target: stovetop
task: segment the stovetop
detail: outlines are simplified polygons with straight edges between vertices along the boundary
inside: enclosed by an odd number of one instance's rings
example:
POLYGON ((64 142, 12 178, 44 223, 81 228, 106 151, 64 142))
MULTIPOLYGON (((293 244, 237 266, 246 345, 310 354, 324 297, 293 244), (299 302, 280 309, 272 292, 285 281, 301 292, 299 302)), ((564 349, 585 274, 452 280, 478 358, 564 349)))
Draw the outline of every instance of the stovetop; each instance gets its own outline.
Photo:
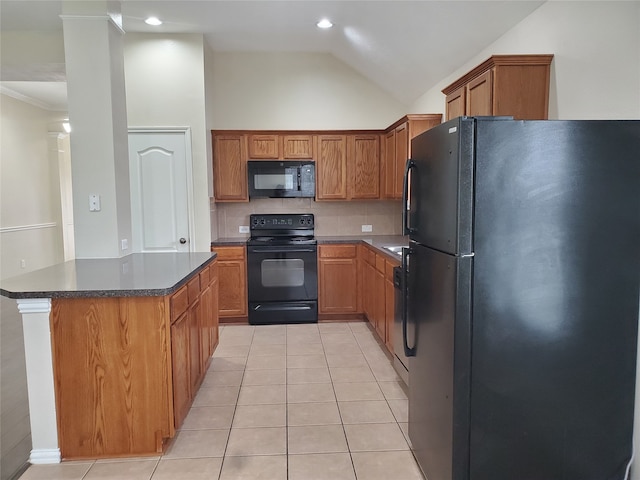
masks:
POLYGON ((247 243, 249 245, 313 245, 318 243, 314 237, 314 214, 252 214, 250 217, 250 228, 251 236, 247 243))
POLYGON ((268 245, 316 245, 317 241, 314 237, 252 237, 247 241, 247 245, 253 246, 268 245))

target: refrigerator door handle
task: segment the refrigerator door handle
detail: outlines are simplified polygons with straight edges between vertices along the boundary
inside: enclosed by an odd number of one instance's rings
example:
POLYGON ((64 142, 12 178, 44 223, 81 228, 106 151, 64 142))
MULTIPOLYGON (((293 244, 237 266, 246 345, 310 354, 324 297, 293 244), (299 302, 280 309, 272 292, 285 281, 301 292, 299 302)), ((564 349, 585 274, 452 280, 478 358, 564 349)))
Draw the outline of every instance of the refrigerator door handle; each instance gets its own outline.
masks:
POLYGON ((403 231, 403 235, 408 235, 417 231, 417 230, 409 225, 409 210, 408 206, 410 205, 409 192, 410 185, 409 184, 409 177, 410 171, 416 167, 416 163, 412 160, 408 159, 406 163, 405 170, 403 186, 402 199, 402 215, 403 231))
POLYGON ((402 253, 402 327, 403 345, 405 356, 408 357, 416 356, 415 344, 413 347, 409 347, 408 342, 407 330, 408 310, 408 284, 407 280, 408 268, 408 258, 411 252, 410 248, 403 248, 402 253))

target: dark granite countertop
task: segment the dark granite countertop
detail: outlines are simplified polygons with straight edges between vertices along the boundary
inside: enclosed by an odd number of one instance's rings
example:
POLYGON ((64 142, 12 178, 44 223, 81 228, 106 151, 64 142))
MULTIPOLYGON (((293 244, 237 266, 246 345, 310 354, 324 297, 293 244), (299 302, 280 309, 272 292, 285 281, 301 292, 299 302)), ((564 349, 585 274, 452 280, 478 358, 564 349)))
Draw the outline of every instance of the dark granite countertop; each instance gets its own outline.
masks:
POLYGON ((391 259, 398 261, 401 259, 400 255, 395 254, 385 249, 384 247, 396 246, 408 246, 409 240, 407 236, 397 235, 357 235, 355 236, 315 236, 319 244, 357 243, 362 242, 366 243, 372 246, 382 253, 386 255, 391 259))
POLYGON ((211 247, 220 246, 243 246, 247 243, 248 237, 221 237, 211 242, 211 247))
MULTIPOLYGON (((397 235, 366 235, 361 235, 345 236, 337 235, 331 236, 321 235, 316 237, 318 244, 334 244, 357 243, 364 242, 372 246, 392 259, 399 260, 400 256, 384 249, 384 247, 391 246, 408 246, 409 241, 407 236, 397 235)), ((247 237, 222 237, 211 242, 211 246, 214 248, 217 246, 242 246, 246 245, 247 237)))
POLYGON ((215 258, 217 253, 138 253, 119 258, 89 259, 79 259, 59 264, 0 281, 0 295, 15 299, 34 298, 116 297, 149 296, 163 296, 172 293, 184 284, 215 258))

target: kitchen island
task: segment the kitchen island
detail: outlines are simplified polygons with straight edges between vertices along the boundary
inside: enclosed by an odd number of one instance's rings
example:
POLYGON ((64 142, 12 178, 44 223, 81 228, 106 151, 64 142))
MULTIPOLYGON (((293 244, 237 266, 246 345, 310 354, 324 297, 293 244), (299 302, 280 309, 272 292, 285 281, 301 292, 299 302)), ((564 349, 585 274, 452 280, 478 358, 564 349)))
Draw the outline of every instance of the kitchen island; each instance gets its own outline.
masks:
POLYGON ((97 458, 155 455, 162 452, 184 419, 207 368, 218 338, 217 309, 218 274, 215 253, 153 253, 106 259, 84 259, 67 262, 2 281, 0 295, 16 299, 23 321, 27 378, 33 446, 30 463, 56 463, 62 459, 97 458))

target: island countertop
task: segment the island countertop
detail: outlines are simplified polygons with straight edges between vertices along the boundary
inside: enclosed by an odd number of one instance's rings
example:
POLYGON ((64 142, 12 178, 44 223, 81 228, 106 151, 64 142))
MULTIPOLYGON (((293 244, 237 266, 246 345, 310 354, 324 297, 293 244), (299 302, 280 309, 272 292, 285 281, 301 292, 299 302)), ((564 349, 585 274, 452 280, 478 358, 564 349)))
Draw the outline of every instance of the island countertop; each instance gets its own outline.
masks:
POLYGON ((184 284, 217 256, 215 252, 194 252, 190 253, 137 253, 118 258, 78 259, 58 264, 22 275, 0 281, 0 295, 14 299, 39 298, 121 297, 150 296, 164 296, 172 293, 184 284))

